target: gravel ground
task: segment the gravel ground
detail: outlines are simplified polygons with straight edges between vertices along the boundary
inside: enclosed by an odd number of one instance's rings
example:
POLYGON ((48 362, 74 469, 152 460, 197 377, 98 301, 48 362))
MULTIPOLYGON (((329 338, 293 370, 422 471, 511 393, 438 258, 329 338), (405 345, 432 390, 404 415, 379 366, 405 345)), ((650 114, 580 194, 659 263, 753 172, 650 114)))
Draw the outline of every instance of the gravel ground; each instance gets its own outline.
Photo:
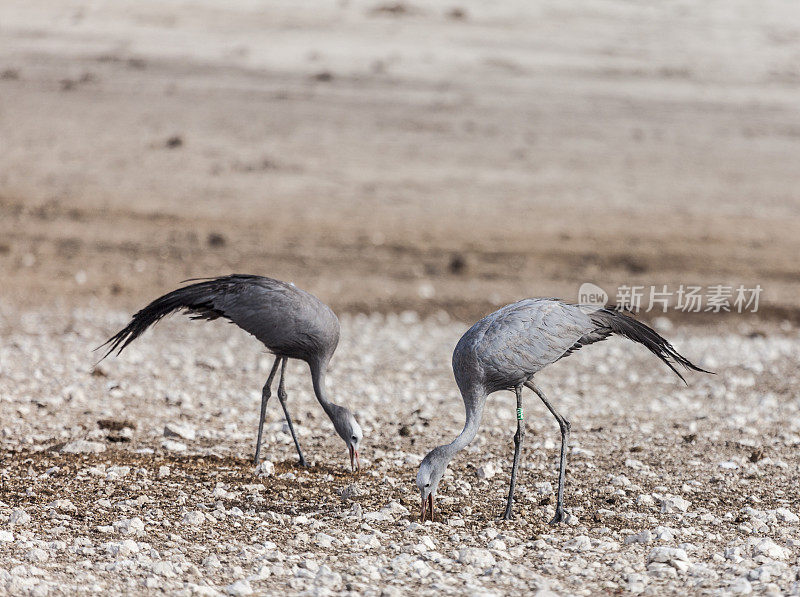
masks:
POLYGON ((251 593, 366 594, 502 594, 526 592, 569 594, 625 593, 800 594, 800 535, 798 498, 800 421, 796 363, 800 333, 787 325, 745 330, 661 327, 683 353, 718 375, 689 374, 687 388, 641 347, 615 339, 585 349, 538 375, 538 381, 573 424, 567 475, 567 524, 551 528, 558 442, 557 424, 526 391, 526 438, 515 521, 499 522, 508 479, 515 419, 513 394, 493 395, 477 440, 455 459, 441 487, 437 522, 418 525, 418 497, 413 479, 421 456, 434 446, 451 440, 463 425, 463 408, 448 365, 452 348, 467 325, 439 316, 420 321, 414 313, 343 317, 343 336, 327 383, 335 401, 353 406, 365 432, 361 473, 350 474, 346 450, 313 398, 305 365, 291 362, 286 390, 311 469, 300 469, 277 403, 270 404, 265 445, 266 464, 257 475, 251 463, 260 393, 271 359, 254 339, 225 323, 191 323, 178 316, 159 325, 119 357, 94 366, 93 348, 126 322, 127 313, 61 309, 26 312, 5 309, 0 324, 0 594, 149 593, 153 592, 247 595, 251 593))

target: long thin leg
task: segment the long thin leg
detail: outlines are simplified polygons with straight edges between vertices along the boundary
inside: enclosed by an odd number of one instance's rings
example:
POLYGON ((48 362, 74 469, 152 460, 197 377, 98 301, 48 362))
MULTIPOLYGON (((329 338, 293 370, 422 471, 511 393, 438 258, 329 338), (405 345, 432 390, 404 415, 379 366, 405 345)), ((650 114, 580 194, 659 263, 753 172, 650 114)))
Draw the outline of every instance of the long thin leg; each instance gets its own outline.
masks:
POLYGON ((285 370, 288 359, 284 358, 282 363, 281 372, 278 390, 278 396, 285 415, 285 418, 287 422, 299 456, 299 464, 304 467, 308 466, 303 456, 293 425, 292 420, 287 407, 286 400, 287 397, 284 386, 285 370))
POLYGON ((536 393, 550 412, 556 419, 559 425, 561 434, 561 441, 560 462, 557 497, 556 512, 554 517, 550 522, 551 525, 561 522, 564 518, 563 505, 563 496, 565 480, 566 454, 566 450, 568 445, 570 429, 570 422, 558 413, 550 403, 541 389, 532 381, 532 380, 524 383, 525 385, 536 393))
POLYGON ((521 450, 524 437, 524 424, 522 412, 523 407, 522 396, 522 385, 515 387, 515 391, 517 404, 517 430, 514 438, 515 448, 510 485, 506 508, 503 517, 504 520, 510 520, 512 517, 513 497, 515 489, 517 473, 521 454, 521 450))
POLYGON ((281 357, 277 356, 274 362, 268 378, 262 390, 262 399, 256 449, 254 459, 254 463, 256 467, 259 463, 262 440, 263 428, 265 418, 267 403, 271 395, 271 385, 276 374, 281 357))

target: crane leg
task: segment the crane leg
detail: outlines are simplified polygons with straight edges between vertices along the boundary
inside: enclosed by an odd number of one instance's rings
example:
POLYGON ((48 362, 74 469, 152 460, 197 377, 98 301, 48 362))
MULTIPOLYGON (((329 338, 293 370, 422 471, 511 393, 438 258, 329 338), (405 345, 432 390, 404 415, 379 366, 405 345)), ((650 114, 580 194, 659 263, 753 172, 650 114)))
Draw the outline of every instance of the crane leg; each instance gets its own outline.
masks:
POLYGON ((529 381, 524 384, 536 393, 542 401, 546 407, 556 419, 559 425, 561 434, 561 443, 559 473, 556 509, 555 517, 548 523, 552 525, 563 521, 564 517, 563 504, 563 496, 565 480, 566 454, 569 439, 570 427, 570 422, 558 413, 550 403, 541 389, 532 381, 529 381))
POLYGON ((285 370, 288 359, 284 358, 282 363, 281 372, 278 390, 278 397, 284 412, 286 421, 288 425, 296 448, 299 456, 299 464, 304 467, 307 467, 308 465, 303 456, 302 451, 293 426, 292 420, 287 407, 286 400, 287 397, 284 386, 285 370))
POLYGON ((256 449, 254 459, 254 463, 257 467, 259 463, 262 440, 263 428, 267 405, 269 399, 271 395, 271 385, 276 374, 281 357, 276 357, 267 381, 266 382, 262 390, 262 399, 256 449))
POLYGON ((522 416, 522 410, 523 406, 522 399, 522 385, 515 387, 515 391, 517 404, 517 430, 514 436, 515 449, 512 468, 510 485, 506 508, 502 518, 509 521, 513 516, 512 512, 514 491, 515 491, 516 480, 524 435, 524 422, 522 416))

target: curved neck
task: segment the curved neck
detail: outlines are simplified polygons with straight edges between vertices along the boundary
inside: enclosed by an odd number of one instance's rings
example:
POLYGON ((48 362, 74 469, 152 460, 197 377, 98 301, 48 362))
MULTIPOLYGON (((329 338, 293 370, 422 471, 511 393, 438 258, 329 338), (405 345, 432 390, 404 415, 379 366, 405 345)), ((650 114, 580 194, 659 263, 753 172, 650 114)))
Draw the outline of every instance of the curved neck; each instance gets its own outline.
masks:
POLYGON ((466 447, 475 437, 480 426, 483 409, 487 395, 484 392, 478 391, 466 394, 461 394, 464 400, 466 415, 466 419, 464 427, 461 433, 449 444, 443 446, 445 453, 451 458, 459 451, 466 447))
POLYGON ((314 392, 318 401, 329 418, 333 419, 333 408, 334 404, 328 400, 325 388, 325 377, 327 364, 319 362, 309 362, 314 392))

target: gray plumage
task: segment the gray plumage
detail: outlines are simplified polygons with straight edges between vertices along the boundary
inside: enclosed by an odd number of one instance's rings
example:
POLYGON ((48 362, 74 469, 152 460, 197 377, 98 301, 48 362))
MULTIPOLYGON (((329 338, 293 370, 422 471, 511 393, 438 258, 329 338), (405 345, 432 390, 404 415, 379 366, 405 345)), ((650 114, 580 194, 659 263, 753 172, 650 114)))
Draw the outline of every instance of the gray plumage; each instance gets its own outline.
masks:
POLYGON ((456 453, 470 443, 477 433, 486 398, 489 394, 501 390, 514 390, 517 399, 518 421, 511 481, 504 518, 511 519, 514 489, 524 435, 522 416, 522 390, 524 385, 534 391, 559 423, 562 438, 556 515, 551 524, 563 520, 563 495, 567 445, 570 425, 552 406, 543 392, 533 381, 534 375, 548 365, 589 344, 603 340, 613 334, 618 334, 643 345, 665 363, 685 382, 684 378, 675 368, 675 363, 692 370, 706 372, 678 353, 669 342, 645 324, 614 309, 569 304, 554 298, 534 298, 507 305, 477 322, 462 336, 455 348, 452 361, 455 378, 465 404, 466 422, 463 431, 452 443, 434 448, 422 461, 417 477, 417 484, 421 494, 423 520, 428 509, 432 512, 435 492, 448 464, 456 453))
POLYGON ((350 411, 329 401, 326 396, 325 379, 328 364, 338 344, 340 327, 338 319, 329 307, 314 296, 288 283, 266 277, 234 274, 222 277, 205 279, 173 291, 155 300, 134 315, 130 323, 102 346, 110 345, 103 359, 116 350, 118 355, 148 328, 170 313, 183 310, 193 315, 192 319, 213 320, 222 317, 235 324, 261 341, 276 357, 267 382, 262 391, 262 401, 255 461, 258 465, 266 406, 271 393, 271 385, 280 364, 281 372, 278 393, 302 465, 306 465, 286 405, 284 383, 286 361, 290 358, 302 360, 308 364, 316 397, 350 452, 351 466, 354 470, 358 463, 358 448, 363 433, 350 411))

